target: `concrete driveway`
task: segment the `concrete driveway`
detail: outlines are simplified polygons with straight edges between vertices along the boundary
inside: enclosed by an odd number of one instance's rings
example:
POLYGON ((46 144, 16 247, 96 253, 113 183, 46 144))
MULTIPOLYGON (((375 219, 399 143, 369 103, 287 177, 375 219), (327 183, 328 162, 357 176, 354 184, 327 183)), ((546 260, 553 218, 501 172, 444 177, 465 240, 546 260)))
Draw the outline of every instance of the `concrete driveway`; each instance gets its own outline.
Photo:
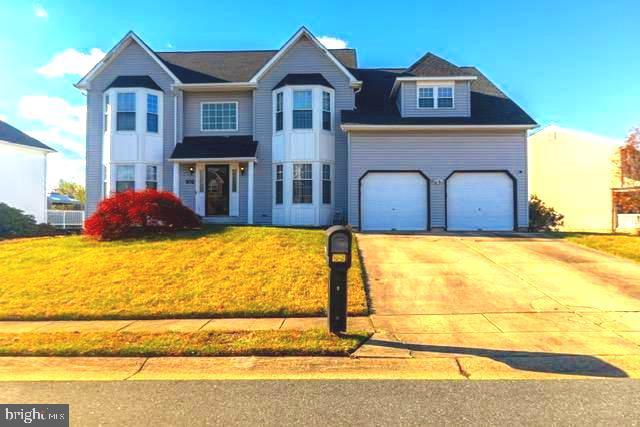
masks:
POLYGON ((359 234, 357 238, 364 262, 373 312, 372 319, 379 345, 366 345, 358 354, 365 357, 369 352, 409 357, 482 356, 492 355, 494 360, 518 356, 571 355, 640 355, 640 264, 615 257, 556 239, 533 238, 521 235, 511 237, 488 235, 405 235, 359 234), (385 339, 397 344, 384 345, 385 339))

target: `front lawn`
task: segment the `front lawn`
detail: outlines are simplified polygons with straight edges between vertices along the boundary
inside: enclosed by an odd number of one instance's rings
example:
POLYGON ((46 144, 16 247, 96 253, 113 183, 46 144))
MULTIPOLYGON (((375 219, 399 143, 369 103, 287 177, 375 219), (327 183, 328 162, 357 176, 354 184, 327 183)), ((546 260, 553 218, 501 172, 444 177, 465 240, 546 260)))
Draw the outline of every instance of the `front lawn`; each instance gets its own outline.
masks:
MULTIPOLYGON (((82 236, 27 239, 0 242, 0 319, 104 319, 222 317, 310 316, 325 314, 328 272, 324 258, 324 232, 320 230, 265 227, 220 227, 168 236, 113 242, 98 242, 82 236)), ((354 247, 353 266, 349 274, 349 314, 367 314, 366 301, 358 256, 354 247)))
POLYGON ((306 331, 268 331, 204 332, 182 333, 177 332, 155 333, 134 333, 130 332, 110 333, 99 332, 87 333, 40 333, 0 334, 0 356, 176 356, 346 356, 353 352, 369 335, 365 333, 353 333, 339 337, 322 330, 310 330, 306 331))
POLYGON ((622 257, 631 259, 640 263, 640 236, 621 234, 606 234, 584 233, 560 233, 564 239, 581 245, 622 257))

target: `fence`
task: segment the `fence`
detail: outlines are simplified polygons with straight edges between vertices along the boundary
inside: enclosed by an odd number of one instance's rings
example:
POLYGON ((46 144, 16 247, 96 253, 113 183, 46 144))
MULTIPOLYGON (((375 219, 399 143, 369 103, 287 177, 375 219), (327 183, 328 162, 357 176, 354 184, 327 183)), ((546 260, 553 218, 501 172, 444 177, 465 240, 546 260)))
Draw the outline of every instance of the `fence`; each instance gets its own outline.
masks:
POLYGON ((84 219, 84 211, 72 210, 47 210, 47 223, 57 228, 66 229, 77 229, 83 227, 84 219))

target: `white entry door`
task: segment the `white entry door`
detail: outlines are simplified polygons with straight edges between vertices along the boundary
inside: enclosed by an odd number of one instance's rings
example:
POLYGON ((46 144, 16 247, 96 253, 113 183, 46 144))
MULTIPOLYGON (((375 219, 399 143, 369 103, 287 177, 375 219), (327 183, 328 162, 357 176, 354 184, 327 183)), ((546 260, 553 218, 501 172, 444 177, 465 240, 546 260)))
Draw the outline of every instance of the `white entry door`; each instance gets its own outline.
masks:
POLYGON ((373 172, 367 174, 363 179, 361 185, 361 216, 362 222, 361 226, 362 230, 379 231, 393 230, 402 231, 413 231, 426 230, 428 226, 427 220, 428 216, 427 181, 421 174, 412 172, 373 172))
POLYGON ((447 181, 447 229, 453 231, 509 231, 514 229, 514 194, 513 181, 505 172, 456 172, 447 181))

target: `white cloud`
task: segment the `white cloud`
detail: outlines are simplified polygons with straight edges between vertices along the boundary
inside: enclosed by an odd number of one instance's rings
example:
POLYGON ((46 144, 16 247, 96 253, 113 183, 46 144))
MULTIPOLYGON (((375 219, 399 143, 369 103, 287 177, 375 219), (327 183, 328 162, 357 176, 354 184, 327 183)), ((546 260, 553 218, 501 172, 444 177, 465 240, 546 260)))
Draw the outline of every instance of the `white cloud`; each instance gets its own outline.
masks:
POLYGON ((38 4, 34 6, 34 15, 39 18, 47 19, 48 17, 48 13, 44 8, 43 6, 38 4))
POLYGON ((36 130, 26 131, 27 134, 49 146, 55 149, 64 149, 81 157, 85 157, 85 145, 83 141, 80 137, 72 137, 66 136, 57 128, 49 128, 45 130, 36 130))
POLYGON ((77 106, 72 105, 62 98, 43 96, 25 96, 20 99, 18 106, 18 114, 23 118, 38 122, 51 128, 56 128, 63 132, 73 135, 83 137, 85 136, 86 111, 86 107, 81 105, 77 106))
POLYGON ((59 53, 55 54, 51 61, 37 70, 38 73, 49 78, 57 77, 61 77, 68 74, 82 76, 86 75, 98 62, 104 58, 105 52, 98 48, 91 49, 89 53, 84 53, 72 48, 69 48, 59 53))
POLYGON ((8 120, 7 116, 3 114, 0 114, 0 121, 2 121, 7 122, 8 120))
POLYGON ((347 48, 347 44, 348 45, 346 41, 339 38, 328 36, 322 36, 317 39, 327 48, 332 49, 340 49, 347 48))
POLYGON ((71 159, 67 158, 61 153, 53 153, 47 156, 47 187, 48 191, 55 189, 61 179, 85 185, 85 159, 71 159))

